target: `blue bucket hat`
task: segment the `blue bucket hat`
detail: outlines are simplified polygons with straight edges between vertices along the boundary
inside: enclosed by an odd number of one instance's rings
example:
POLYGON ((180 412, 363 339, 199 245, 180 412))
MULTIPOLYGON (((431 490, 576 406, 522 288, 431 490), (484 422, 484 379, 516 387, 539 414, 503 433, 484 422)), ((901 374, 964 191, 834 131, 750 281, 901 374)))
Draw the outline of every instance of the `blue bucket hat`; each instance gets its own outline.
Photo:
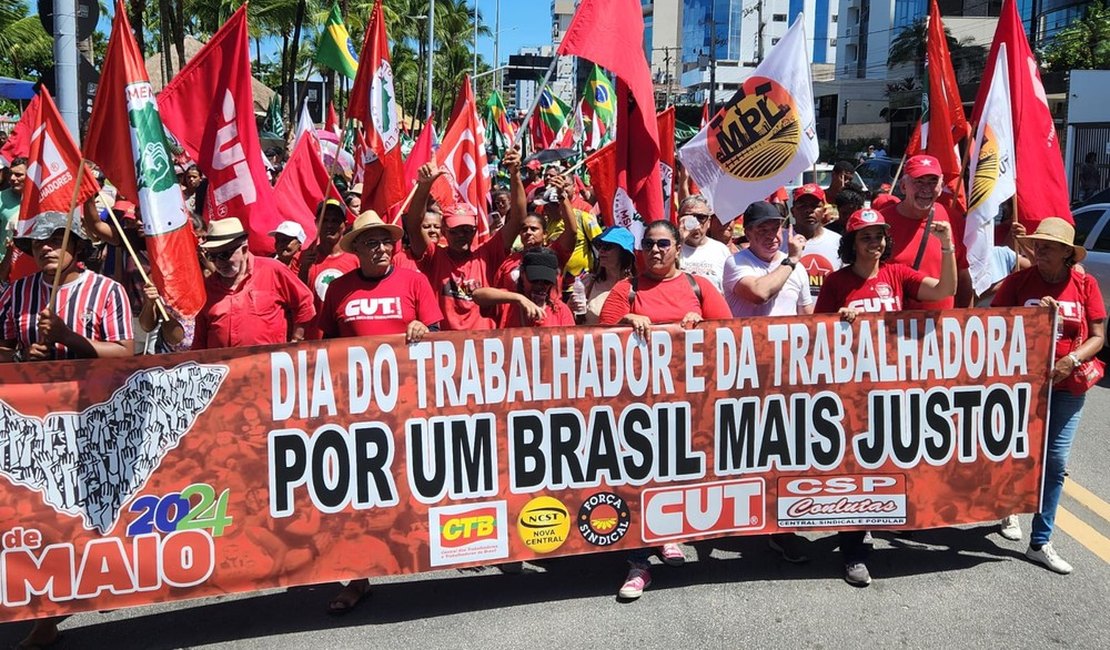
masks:
POLYGON ((633 235, 627 228, 619 226, 608 226, 594 241, 614 244, 630 254, 634 254, 634 248, 635 240, 633 235))

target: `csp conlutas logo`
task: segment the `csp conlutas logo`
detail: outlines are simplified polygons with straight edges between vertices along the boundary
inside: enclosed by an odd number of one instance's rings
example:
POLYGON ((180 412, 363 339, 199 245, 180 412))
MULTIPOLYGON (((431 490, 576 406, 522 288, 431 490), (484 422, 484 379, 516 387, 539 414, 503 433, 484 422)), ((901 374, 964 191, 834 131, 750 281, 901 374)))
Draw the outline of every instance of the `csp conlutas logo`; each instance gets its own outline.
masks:
POLYGON ((371 90, 370 105, 375 128, 381 136, 385 150, 390 150, 398 144, 400 131, 396 109, 396 104, 392 71, 389 62, 383 60, 374 77, 371 90))
POLYGON ((710 122, 707 140, 709 151, 720 168, 731 176, 744 181, 758 181, 771 177, 780 172, 792 161, 799 148, 802 130, 798 108, 794 99, 786 88, 775 80, 764 77, 750 77, 721 112, 710 122))

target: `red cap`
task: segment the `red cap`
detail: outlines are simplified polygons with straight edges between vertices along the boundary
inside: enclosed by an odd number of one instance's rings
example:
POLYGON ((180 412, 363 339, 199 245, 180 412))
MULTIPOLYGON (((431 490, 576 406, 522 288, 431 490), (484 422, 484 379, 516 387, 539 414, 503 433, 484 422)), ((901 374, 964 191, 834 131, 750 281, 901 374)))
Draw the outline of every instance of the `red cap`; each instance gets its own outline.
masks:
POLYGON ((889 205, 893 205, 900 202, 899 198, 890 194, 880 194, 871 201, 871 209, 880 210, 889 205))
POLYGON ((823 204, 826 200, 826 196, 824 190, 816 184, 811 183, 800 186, 793 191, 793 200, 796 202, 801 196, 813 196, 819 199, 823 204))
POLYGON ((935 157, 925 154, 920 154, 912 157, 906 162, 905 169, 905 175, 911 178, 916 178, 927 175, 931 175, 942 176, 942 170, 939 162, 935 157))
POLYGON ((444 214, 444 221, 445 227, 449 229, 461 226, 477 226, 477 213, 472 207, 464 203, 457 203, 446 210, 444 214))
POLYGON ((773 193, 767 197, 766 202, 773 203, 786 203, 787 197, 788 199, 788 194, 785 187, 781 187, 773 193))
POLYGON ((874 209, 870 208, 864 208, 853 213, 848 220, 845 227, 845 233, 849 233, 857 231, 870 226, 881 226, 888 229, 890 225, 886 223, 881 213, 874 209))
POLYGON ((536 170, 541 169, 542 165, 539 160, 534 159, 525 164, 526 169, 536 170))

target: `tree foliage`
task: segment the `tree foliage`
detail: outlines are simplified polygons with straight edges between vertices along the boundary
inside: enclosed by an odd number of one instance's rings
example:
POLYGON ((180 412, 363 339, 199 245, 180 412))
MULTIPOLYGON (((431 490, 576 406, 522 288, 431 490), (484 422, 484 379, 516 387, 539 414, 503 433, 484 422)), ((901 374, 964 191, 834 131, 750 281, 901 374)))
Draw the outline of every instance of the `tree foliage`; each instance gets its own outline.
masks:
POLYGON ((1093 2, 1088 5, 1084 16, 1056 34, 1043 53, 1043 62, 1050 71, 1066 71, 1074 69, 1110 69, 1110 6, 1104 1, 1093 2))

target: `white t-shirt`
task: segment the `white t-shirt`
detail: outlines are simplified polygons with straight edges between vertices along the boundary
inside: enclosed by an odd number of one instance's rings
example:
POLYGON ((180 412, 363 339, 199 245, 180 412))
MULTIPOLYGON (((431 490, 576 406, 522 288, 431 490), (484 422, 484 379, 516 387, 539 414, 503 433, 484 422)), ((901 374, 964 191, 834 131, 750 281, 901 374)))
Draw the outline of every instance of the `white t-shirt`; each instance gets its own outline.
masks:
POLYGON ((724 294, 734 316, 742 317, 795 315, 801 312, 802 307, 813 304, 814 300, 809 291, 808 275, 800 264, 796 265, 787 281, 775 297, 763 304, 756 304, 745 300, 734 293, 734 287, 743 277, 762 277, 777 269, 787 257, 784 253, 778 251, 771 262, 765 262, 747 248, 732 256, 726 261, 723 282, 724 294))
POLYGON ((732 254, 727 246, 718 241, 707 238, 701 246, 693 247, 683 244, 680 251, 681 270, 710 280, 718 290, 723 292, 722 284, 725 262, 732 254))
POLYGON ((842 235, 825 228, 819 237, 807 240, 798 266, 803 268, 807 274, 811 295, 816 299, 827 275, 841 268, 842 264, 838 251, 842 235))

